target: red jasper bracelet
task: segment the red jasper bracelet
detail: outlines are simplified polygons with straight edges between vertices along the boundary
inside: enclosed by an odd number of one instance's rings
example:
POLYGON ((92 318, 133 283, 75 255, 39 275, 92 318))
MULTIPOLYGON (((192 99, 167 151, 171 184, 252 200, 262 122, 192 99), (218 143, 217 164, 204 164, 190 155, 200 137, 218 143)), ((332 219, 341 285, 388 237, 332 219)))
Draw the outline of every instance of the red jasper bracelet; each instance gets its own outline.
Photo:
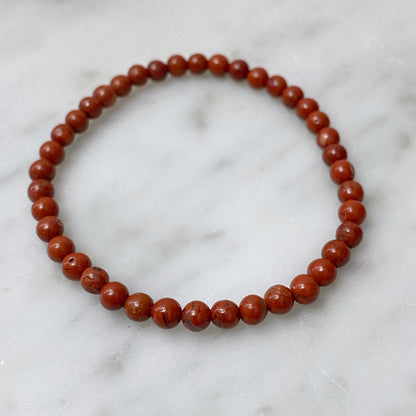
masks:
POLYGON ((214 55, 208 61, 202 54, 194 54, 187 60, 177 54, 164 63, 155 59, 146 67, 139 65, 132 66, 127 75, 118 75, 111 80, 110 85, 98 86, 90 97, 83 98, 79 104, 79 109, 70 111, 66 116, 64 124, 57 125, 51 132, 51 139, 40 147, 40 159, 30 166, 29 175, 33 181, 28 188, 29 198, 33 201, 32 215, 38 221, 36 229, 39 238, 47 243, 47 253, 52 260, 61 263, 63 273, 68 279, 80 281, 81 285, 88 293, 99 294, 101 303, 106 309, 113 310, 124 308, 126 315, 134 321, 145 321, 150 318, 161 328, 174 328, 182 321, 185 327, 192 331, 200 331, 206 328, 211 321, 219 328, 233 328, 241 320, 250 325, 258 324, 263 321, 268 311, 274 314, 284 314, 291 309, 295 301, 301 304, 309 304, 318 297, 319 287, 328 285, 335 280, 338 268, 346 264, 350 255, 350 249, 358 245, 362 238, 362 231, 359 225, 365 220, 366 212, 362 204, 363 190, 360 184, 354 180, 354 168, 347 160, 347 152, 339 142, 339 134, 330 125, 328 116, 319 110, 318 102, 310 98, 305 98, 302 90, 296 86, 287 86, 285 79, 278 75, 271 76, 262 68, 250 69, 244 60, 236 60, 230 63, 223 55, 214 55), (268 288, 263 298, 257 295, 247 295, 238 306, 230 300, 219 300, 210 309, 203 301, 192 301, 182 309, 178 302, 170 298, 163 298, 154 303, 151 297, 144 293, 129 294, 128 289, 120 282, 110 281, 107 272, 99 267, 93 267, 88 256, 75 251, 74 243, 67 237, 63 235, 64 227, 58 217, 59 209, 53 198, 55 189, 51 183, 55 175, 55 168, 65 157, 64 147, 72 143, 76 133, 82 133, 88 128, 89 120, 99 117, 103 109, 114 105, 118 97, 125 97, 133 86, 143 86, 148 79, 161 82, 169 73, 175 77, 184 75, 188 70, 194 74, 203 74, 206 70, 219 77, 228 74, 235 80, 246 80, 250 86, 256 89, 265 88, 272 97, 279 97, 285 105, 295 109, 298 116, 306 121, 307 128, 316 135, 317 145, 323 149, 322 157, 325 163, 330 166, 330 177, 338 186, 338 196, 341 202, 338 213, 341 223, 336 232, 336 238, 323 246, 320 258, 313 260, 307 268, 307 273, 298 275, 291 281, 290 288, 279 284, 268 288))

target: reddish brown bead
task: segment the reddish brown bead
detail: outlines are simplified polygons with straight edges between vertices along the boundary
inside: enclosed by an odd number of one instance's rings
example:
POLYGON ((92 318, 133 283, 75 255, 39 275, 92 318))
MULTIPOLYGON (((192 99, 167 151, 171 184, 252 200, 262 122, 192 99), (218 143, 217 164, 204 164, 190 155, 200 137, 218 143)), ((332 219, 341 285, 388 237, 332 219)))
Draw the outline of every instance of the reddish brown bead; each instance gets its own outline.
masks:
POLYGON ((80 253, 74 252, 76 253, 71 253, 66 256, 63 260, 61 265, 64 276, 71 280, 80 280, 81 276, 85 269, 89 268, 91 265, 91 261, 87 255, 80 253))
POLYGON ((293 295, 290 289, 285 286, 279 284, 271 287, 267 290, 264 296, 265 301, 267 305, 269 311, 274 314, 283 314, 288 312, 293 307, 294 301, 293 295))
POLYGON ((211 317, 212 321, 217 327, 224 328, 230 328, 235 327, 238 323, 240 319, 240 315, 238 306, 233 302, 229 300, 222 300, 215 302, 211 309, 211 317))
POLYGON ((31 165, 29 169, 29 175, 32 180, 40 179, 44 179, 50 181, 55 177, 56 171, 55 166, 48 160, 42 158, 31 165))
POLYGON ((299 87, 295 86, 289 86, 284 89, 281 95, 282 103, 289 107, 294 108, 297 104, 303 97, 303 92, 299 87))
POLYGON ((311 262, 308 267, 307 271, 308 275, 312 276, 316 282, 320 286, 326 286, 330 284, 335 280, 337 273, 335 266, 327 259, 323 258, 319 258, 311 262))
POLYGON ((296 112, 299 117, 303 119, 305 119, 312 113, 318 110, 320 108, 319 107, 318 103, 314 100, 310 98, 304 98, 300 100, 299 101, 296 106, 296 112))
POLYGON ((190 71, 195 74, 200 74, 206 71, 208 67, 208 62, 204 55, 200 54, 194 54, 189 58, 188 62, 188 66, 190 71))
POLYGON ((182 321, 184 326, 188 329, 194 332, 198 332, 206 328, 209 324, 211 320, 211 312, 208 306, 204 302, 198 301, 192 301, 187 304, 184 308, 182 312, 182 321))
POLYGON ((327 259, 331 261, 334 265, 336 268, 344 266, 348 262, 350 255, 348 246, 342 241, 336 240, 331 240, 325 244, 323 248, 321 253, 322 257, 327 259))
POLYGON ((46 142, 41 146, 39 151, 40 157, 48 160, 55 165, 61 163, 63 160, 65 156, 65 152, 63 148, 58 142, 54 141, 50 141, 46 142))
POLYGON ((151 310, 153 305, 153 301, 151 297, 144 293, 135 293, 128 297, 124 304, 124 309, 126 314, 130 319, 138 322, 142 322, 148 320, 151 316, 151 310))
POLYGON ((53 238, 63 233, 64 229, 63 223, 55 216, 44 216, 38 223, 36 229, 37 234, 40 239, 46 242, 50 241, 53 238))
POLYGON ((309 304, 316 300, 319 294, 319 287, 317 283, 312 276, 306 274, 302 274, 295 277, 291 282, 290 287, 293 293, 295 299, 298 303, 303 304, 309 304))
POLYGON ((175 55, 170 57, 167 63, 167 66, 170 73, 174 76, 181 76, 185 74, 188 68, 188 66, 187 62, 182 56, 178 55, 175 55))
POLYGON ((243 60, 235 60, 229 65, 229 69, 228 70, 231 77, 236 80, 242 80, 246 78, 248 74, 249 70, 249 67, 247 63, 243 60))
POLYGON ((60 145, 65 146, 71 144, 74 139, 74 134, 73 130, 67 125, 65 124, 61 124, 59 125, 58 125, 52 130, 51 135, 52 140, 57 141, 60 145))
POLYGON ((336 160, 330 167, 330 177, 335 183, 340 184, 346 181, 353 180, 355 175, 353 166, 346 160, 345 159, 341 160, 336 160))
POLYGON ((100 103, 96 98, 92 97, 85 97, 80 101, 79 106, 79 110, 83 111, 87 116, 89 118, 94 119, 99 117, 102 111, 102 108, 100 103))
POLYGON ((329 118, 324 112, 318 111, 314 111, 307 116, 306 121, 307 128, 312 132, 314 133, 318 133, 321 129, 328 127, 330 122, 329 118))
POLYGON ((182 314, 182 310, 178 302, 171 298, 162 298, 155 303, 152 308, 151 314, 153 322, 158 326, 164 329, 169 329, 173 328, 177 326, 181 320, 182 314))
POLYGON ((345 148, 341 145, 339 144, 332 144, 334 145, 329 145, 325 147, 322 154, 322 158, 324 162, 328 165, 332 165, 335 162, 339 160, 346 159, 347 157, 347 152, 345 148))
POLYGON ((41 197, 32 204, 31 211, 33 217, 37 220, 39 220, 47 216, 56 216, 59 212, 59 208, 55 200, 50 197, 41 197))
POLYGON ((281 95, 287 86, 286 80, 282 77, 278 75, 274 75, 274 76, 269 77, 266 84, 267 91, 271 96, 276 97, 281 95))
POLYGON ((48 196, 53 198, 54 194, 54 188, 52 184, 48 181, 44 179, 37 179, 33 181, 32 181, 28 188, 28 193, 29 199, 33 202, 42 197, 48 196))
POLYGON ((339 208, 338 213, 339 219, 340 217, 341 222, 347 222, 345 221, 353 222, 357 224, 361 224, 364 220, 366 216, 366 211, 364 206, 361 202, 354 200, 350 200, 343 202, 339 208))
POLYGON ((128 72, 128 76, 133 85, 139 86, 143 85, 147 82, 148 76, 148 72, 146 68, 141 65, 135 65, 130 68, 128 72))
POLYGON ((61 262, 69 254, 75 251, 75 247, 72 241, 68 237, 64 236, 56 236, 49 241, 47 248, 47 254, 52 260, 56 262, 61 262))
POLYGON ((261 323, 265 318, 267 314, 267 307, 266 303, 264 299, 256 295, 249 295, 243 298, 239 306, 240 315, 242 320, 247 324, 251 325, 255 325, 261 323))
POLYGON ((249 71, 248 75, 247 76, 247 80, 250 86, 253 88, 257 89, 265 87, 268 79, 268 74, 266 70, 262 68, 258 67, 249 71))
POLYGON ((334 144, 338 144, 340 139, 339 134, 334 128, 330 127, 325 127, 323 128, 318 131, 316 139, 318 146, 325 148, 326 146, 334 144))
POLYGON ((342 241, 350 248, 356 247, 360 243, 362 239, 363 234, 362 230, 359 225, 353 222, 348 221, 343 223, 337 228, 336 233, 336 238, 342 241))
POLYGON ((168 72, 168 67, 163 62, 156 60, 153 61, 148 64, 148 72, 151 79, 155 81, 160 81, 166 78, 166 76, 168 72))
POLYGON ((93 95, 94 98, 99 101, 102 107, 106 108, 110 107, 115 104, 117 98, 116 94, 114 90, 111 86, 105 85, 101 85, 94 90, 93 95))
POLYGON ((121 283, 116 281, 112 281, 105 284, 102 288, 100 292, 100 301, 103 307, 109 310, 118 310, 123 308, 125 302, 129 295, 128 290, 125 285, 121 283))
POLYGON ((101 290, 104 286, 109 280, 109 276, 107 272, 103 269, 98 267, 89 267, 83 271, 80 278, 80 282, 83 289, 92 294, 99 294, 101 290))
POLYGON ((228 72, 229 64, 227 59, 224 55, 216 54, 211 57, 208 63, 208 67, 212 74, 216 75, 217 76, 223 76, 228 72))
POLYGON ((340 202, 344 202, 348 200, 355 200, 362 201, 364 196, 364 192, 362 187, 358 182, 354 181, 350 180, 352 181, 346 181, 340 184, 339 188, 338 189, 338 195, 340 202))
POLYGON ((117 75, 111 80, 110 85, 112 89, 113 89, 117 96, 122 97, 128 95, 131 89, 131 84, 132 84, 128 76, 122 75, 117 75))
POLYGON ((81 133, 87 130, 89 122, 87 116, 83 111, 79 110, 71 110, 66 116, 65 121, 68 126, 74 131, 78 133, 81 133))

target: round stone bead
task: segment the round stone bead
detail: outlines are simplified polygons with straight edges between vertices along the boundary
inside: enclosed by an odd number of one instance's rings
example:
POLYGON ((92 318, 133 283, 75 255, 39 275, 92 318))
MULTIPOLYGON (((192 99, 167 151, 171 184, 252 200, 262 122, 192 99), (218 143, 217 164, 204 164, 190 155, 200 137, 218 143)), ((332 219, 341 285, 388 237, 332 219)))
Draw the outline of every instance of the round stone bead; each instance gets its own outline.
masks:
POLYGON ((102 109, 100 102, 95 98, 93 97, 85 97, 80 101, 79 106, 79 110, 83 111, 87 116, 88 118, 93 119, 97 118, 101 115, 102 109))
POLYGON ((66 124, 60 124, 53 128, 51 135, 52 140, 57 142, 58 143, 62 146, 66 146, 72 143, 74 139, 74 131, 66 124))
POLYGON ((344 222, 348 221, 360 224, 363 222, 366 216, 366 211, 364 206, 361 202, 354 200, 348 200, 341 204, 338 211, 338 215, 341 221, 344 222))
POLYGON ((37 179, 33 181, 32 181, 28 188, 28 194, 29 198, 33 203, 37 200, 42 197, 53 197, 54 195, 54 188, 52 184, 48 181, 44 179, 37 179))
POLYGON ((89 122, 87 116, 83 111, 79 110, 71 110, 66 116, 65 121, 68 126, 75 132, 77 133, 81 133, 87 130, 89 122))
POLYGON ((336 236, 337 240, 341 240, 350 248, 356 247, 360 243, 362 239, 363 234, 362 230, 359 225, 353 222, 348 221, 343 223, 337 228, 336 232, 336 236))
POLYGON ((265 301, 267 305, 269 311, 274 314, 283 314, 289 312, 293 306, 294 302, 293 294, 290 289, 283 285, 278 284, 270 287, 266 292, 264 296, 265 301))
POLYGON ((348 200, 353 200, 362 201, 364 196, 364 192, 362 187, 358 182, 354 181, 350 180, 352 181, 346 181, 340 184, 340 185, 338 189, 338 195, 340 202, 344 202, 348 200))
POLYGON ((343 241, 337 240, 332 240, 327 242, 322 249, 321 254, 322 257, 327 259, 332 262, 334 266, 338 268, 344 266, 348 262, 350 255, 349 249, 347 245, 343 241))
POLYGON ((247 76, 247 80, 250 86, 253 88, 257 89, 265 87, 267 82, 268 76, 268 75, 267 71, 263 68, 258 67, 249 71, 248 75, 247 76))
POLYGON ((305 119, 312 113, 318 110, 319 106, 317 102, 313 99, 309 98, 303 98, 297 103, 296 108, 296 112, 299 117, 303 119, 305 119))
POLYGON ((151 314, 153 322, 158 326, 164 329, 169 329, 173 328, 177 326, 181 320, 182 316, 182 310, 178 302, 171 298, 162 298, 155 303, 152 308, 151 314))
POLYGON ((105 284, 102 288, 100 292, 100 301, 103 307, 109 310, 118 310, 123 308, 125 302, 129 295, 127 287, 123 284, 116 281, 112 281, 105 284))
POLYGON ((147 70, 148 69, 141 65, 134 65, 129 69, 128 74, 128 76, 132 84, 138 86, 144 85, 147 81, 149 75, 147 70))
POLYGON ((268 93, 273 97, 277 97, 281 95, 287 86, 286 80, 282 77, 278 75, 274 75, 270 77, 269 77, 266 83, 266 88, 268 93))
POLYGON ((59 212, 59 208, 55 200, 50 197, 41 197, 32 204, 31 212, 33 217, 37 220, 39 220, 47 216, 57 216, 59 212))
POLYGON ((112 89, 113 89, 117 96, 122 97, 128 95, 131 89, 131 84, 132 84, 128 76, 122 75, 117 75, 111 80, 110 85, 112 89))
POLYGON ((341 145, 337 144, 332 144, 334 145, 329 145, 325 147, 322 153, 322 158, 325 163, 326 164, 330 166, 331 165, 335 162, 339 160, 342 160, 347 158, 347 152, 345 148, 341 145))
POLYGON ((211 73, 217 76, 223 76, 228 72, 229 64, 227 59, 224 55, 216 54, 211 57, 208 63, 208 67, 211 73))
POLYGON ((243 60, 235 60, 229 65, 229 69, 228 70, 231 77, 236 80, 242 80, 246 78, 249 71, 249 67, 247 63, 243 60))
POLYGON ((55 177, 56 171, 55 167, 49 160, 42 158, 31 165, 29 169, 29 175, 32 180, 40 179, 44 179, 50 181, 55 177))
POLYGON ((168 71, 168 67, 162 62, 158 60, 154 60, 149 63, 148 68, 148 72, 151 79, 155 81, 160 81, 165 79, 167 75, 168 71))
POLYGON ((175 55, 170 57, 167 63, 167 66, 170 73, 174 76, 181 76, 185 74, 188 68, 188 66, 187 62, 182 56, 178 55, 175 55))
POLYGON ((129 296, 125 302, 124 307, 125 312, 128 318, 138 322, 142 322, 148 320, 151 316, 151 312, 153 304, 152 298, 148 295, 144 293, 136 293, 129 296))
POLYGON ((197 53, 198 54, 194 54, 189 58, 188 62, 188 66, 190 71, 195 74, 200 74, 206 71, 208 67, 208 62, 204 55, 197 53))
POLYGON ((69 253, 63 260, 61 266, 63 275, 71 280, 80 280, 81 276, 85 269, 91 266, 91 262, 88 256, 82 253, 69 253))
POLYGON ((61 163, 63 160, 65 156, 65 152, 63 148, 58 142, 52 140, 47 142, 46 142, 40 147, 39 154, 41 158, 49 160, 49 161, 55 165, 61 163))
POLYGON ((111 86, 105 85, 101 85, 95 89, 93 93, 93 97, 97 100, 98 100, 102 107, 107 108, 113 106, 115 103, 117 98, 116 94, 114 90, 111 86))
POLYGON ((204 302, 200 301, 192 301, 187 304, 184 308, 182 312, 182 322, 185 327, 193 332, 197 332, 201 331, 206 328, 210 324, 211 318, 211 312, 208 306, 204 302))
POLYGON ((38 223, 36 229, 37 234, 40 239, 46 242, 50 241, 53 238, 63 233, 64 229, 63 223, 55 216, 44 216, 38 223))
POLYGON ((49 241, 47 248, 47 253, 51 260, 57 262, 61 262, 69 254, 75 251, 75 247, 73 242, 68 237, 64 236, 56 236, 49 241))
POLYGON ((308 275, 312 276, 313 278, 319 286, 326 286, 330 284, 335 280, 337 273, 335 266, 327 259, 323 258, 319 258, 312 261, 309 265, 307 271, 308 275))
POLYGON ((267 314, 267 306, 265 300, 259 296, 255 295, 248 295, 242 299, 239 306, 240 316, 243 322, 250 325, 255 325, 261 323, 265 318, 267 314))
POLYGON ((330 177, 335 183, 340 184, 346 181, 353 180, 355 175, 353 166, 347 160, 343 159, 342 160, 338 160, 333 163, 330 167, 330 177))
POLYGON ((281 97, 283 104, 287 106, 287 107, 294 108, 303 97, 303 92, 299 87, 295 86, 289 86, 284 89, 282 93, 281 97))
POLYGON ((330 121, 328 117, 324 112, 318 111, 314 111, 307 116, 306 121, 307 128, 312 132, 317 134, 320 130, 329 126, 330 121))
POLYGON ((103 269, 99 267, 87 267, 82 273, 80 278, 80 282, 83 289, 92 294, 99 294, 104 285, 109 282, 109 276, 107 272, 103 269))
POLYGON ((317 143, 321 148, 325 148, 326 146, 334 144, 338 144, 340 140, 339 133, 334 128, 330 127, 325 127, 321 129, 320 129, 317 135, 316 139, 317 143))
POLYGON ((214 324, 218 327, 223 328, 230 328, 235 327, 238 323, 240 319, 240 315, 238 306, 233 302, 229 300, 220 300, 215 303, 211 308, 211 319, 214 324))
POLYGON ((319 294, 319 287, 317 283, 312 276, 306 274, 302 274, 295 277, 291 282, 290 287, 296 301, 301 304, 309 304, 316 300, 319 294))

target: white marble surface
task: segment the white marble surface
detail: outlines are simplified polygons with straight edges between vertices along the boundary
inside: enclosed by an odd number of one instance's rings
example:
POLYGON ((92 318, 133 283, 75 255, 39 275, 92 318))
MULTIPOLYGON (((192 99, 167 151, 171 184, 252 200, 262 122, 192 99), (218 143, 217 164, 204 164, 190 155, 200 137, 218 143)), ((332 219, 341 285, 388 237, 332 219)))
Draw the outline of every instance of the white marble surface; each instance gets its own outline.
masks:
MULTIPOLYGON (((415 162, 416 158, 416 4, 411 1, 222 1, 198 2, 0 0, 0 196, 0 415, 284 415, 415 415, 416 404, 415 162), (297 305, 286 317, 269 316, 258 328, 241 324, 229 332, 210 326, 204 333, 192 334, 181 326, 169 331, 130 321, 122 314, 105 311, 96 298, 62 276, 58 265, 47 259, 45 244, 36 238, 26 191, 29 182, 27 170, 50 131, 81 98, 131 65, 180 53, 187 56, 196 51, 225 53, 230 59, 246 58, 252 67, 259 64, 301 86, 308 95, 317 99, 341 134, 365 191, 368 219, 364 225, 365 239, 331 287, 323 288, 319 300, 307 307, 297 305)), ((138 89, 97 121, 71 146, 54 182, 67 235, 100 266, 134 291, 146 291, 155 299, 166 296, 176 297, 182 305, 196 297, 210 304, 225 297, 237 302, 247 293, 262 294, 272 283, 287 283, 317 257, 324 242, 331 238, 338 223, 336 188, 330 181, 313 138, 295 115, 267 95, 226 79, 214 79, 208 76, 188 77, 138 89)))

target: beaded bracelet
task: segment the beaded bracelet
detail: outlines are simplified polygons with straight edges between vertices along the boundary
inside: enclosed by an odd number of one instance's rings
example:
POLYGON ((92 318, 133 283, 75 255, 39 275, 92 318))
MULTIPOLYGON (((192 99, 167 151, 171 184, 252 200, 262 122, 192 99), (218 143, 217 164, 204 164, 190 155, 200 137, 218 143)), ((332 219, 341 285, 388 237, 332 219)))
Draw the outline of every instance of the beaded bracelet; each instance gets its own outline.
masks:
POLYGON ((362 238, 362 231, 359 225, 364 221, 366 214, 362 201, 364 193, 360 184, 354 180, 354 168, 347 160, 347 152, 339 142, 339 133, 330 125, 328 116, 319 110, 318 102, 310 98, 305 98, 302 90, 296 86, 287 86, 285 79, 279 75, 269 76, 265 69, 258 67, 250 70, 246 62, 242 60, 236 60, 231 63, 222 55, 214 55, 208 60, 201 54, 194 54, 187 60, 178 55, 171 56, 166 64, 155 59, 146 67, 135 65, 130 68, 127 75, 118 75, 111 80, 110 84, 97 87, 91 97, 83 98, 79 104, 79 109, 70 111, 66 116, 64 124, 57 125, 51 132, 51 140, 44 143, 40 148, 40 158, 30 166, 29 175, 33 181, 28 188, 28 195, 32 203, 32 215, 38 221, 36 231, 40 239, 48 243, 47 254, 54 262, 60 262, 64 276, 71 280, 79 280, 83 288, 89 293, 98 294, 104 308, 112 310, 124 309, 127 316, 134 321, 145 321, 151 317, 155 324, 162 328, 175 328, 181 320, 185 327, 192 331, 200 331, 206 328, 211 321, 219 328, 231 328, 236 326, 240 320, 250 325, 258 324, 264 320, 268 311, 274 314, 284 314, 291 309, 295 301, 301 304, 309 304, 318 297, 319 287, 328 285, 335 280, 338 268, 346 264, 350 255, 350 249, 358 245, 362 238), (65 154, 64 147, 72 143, 75 135, 83 132, 88 128, 89 120, 99 117, 103 109, 114 105, 117 98, 126 96, 133 86, 143 86, 148 79, 161 82, 169 73, 175 77, 184 75, 188 70, 194 74, 201 74, 208 70, 215 76, 224 76, 228 74, 235 80, 246 80, 251 87, 257 89, 265 88, 272 97, 279 97, 286 106, 295 109, 298 116, 305 121, 308 129, 315 134, 317 143, 323 150, 322 159, 330 168, 330 177, 338 186, 338 197, 342 203, 338 212, 341 224, 336 231, 336 239, 327 242, 322 248, 321 257, 312 261, 307 268, 307 273, 295 276, 288 287, 278 284, 268 288, 263 298, 257 295, 247 295, 238 306, 230 300, 219 300, 210 308, 202 301, 192 301, 182 309, 178 302, 171 298, 163 298, 154 303, 151 297, 143 292, 130 295, 125 285, 116 281, 110 281, 107 272, 99 267, 93 267, 88 256, 75 251, 74 243, 63 234, 64 226, 57 217, 59 209, 54 199, 54 188, 51 182, 55 175, 55 166, 63 161, 65 154))

